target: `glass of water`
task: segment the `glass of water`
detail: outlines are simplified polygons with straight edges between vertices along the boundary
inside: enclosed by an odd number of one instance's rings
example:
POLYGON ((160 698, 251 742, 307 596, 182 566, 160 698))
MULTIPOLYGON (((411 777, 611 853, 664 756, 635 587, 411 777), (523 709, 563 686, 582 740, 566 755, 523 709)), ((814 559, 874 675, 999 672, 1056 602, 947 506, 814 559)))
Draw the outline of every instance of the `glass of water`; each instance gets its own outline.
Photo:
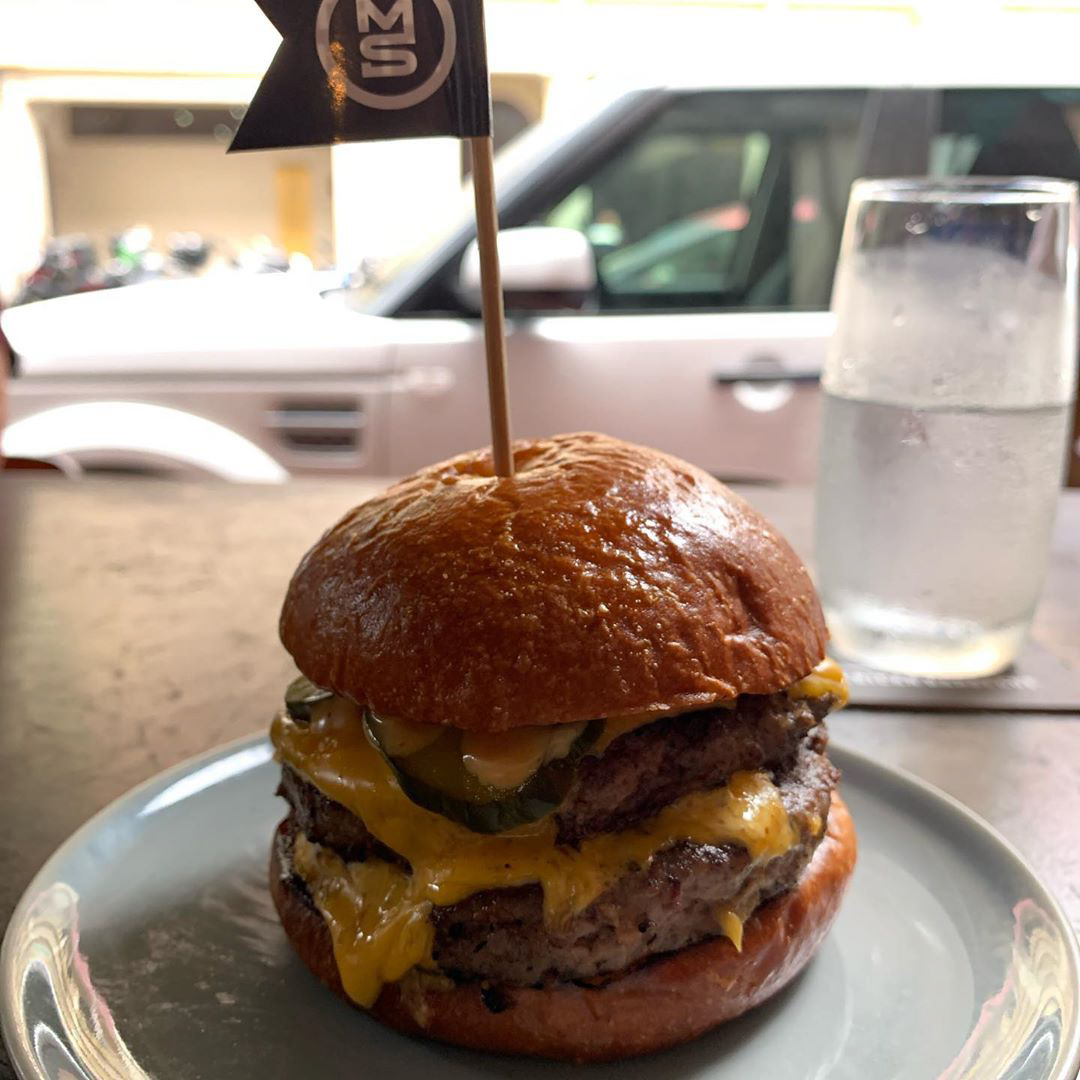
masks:
POLYGON ((834 645, 841 653, 880 669, 930 677, 965 678, 993 674, 1011 664, 1024 642, 1040 592, 1063 471, 1076 377, 1077 329, 1077 191, 1074 183, 1037 178, 858 181, 852 191, 832 303, 837 321, 823 373, 824 409, 817 491, 816 546, 819 585, 834 645))

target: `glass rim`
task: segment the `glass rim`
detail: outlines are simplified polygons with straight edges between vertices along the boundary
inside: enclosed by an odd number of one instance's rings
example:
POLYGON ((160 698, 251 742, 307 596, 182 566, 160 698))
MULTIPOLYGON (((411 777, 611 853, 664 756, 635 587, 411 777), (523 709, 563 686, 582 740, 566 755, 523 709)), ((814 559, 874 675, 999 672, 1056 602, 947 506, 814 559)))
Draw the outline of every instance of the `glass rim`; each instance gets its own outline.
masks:
POLYGON ((1080 188, 1076 182, 1064 179, 1025 175, 1021 176, 983 176, 870 178, 859 178, 852 183, 851 202, 972 203, 1026 203, 1067 204, 1076 202, 1080 188))

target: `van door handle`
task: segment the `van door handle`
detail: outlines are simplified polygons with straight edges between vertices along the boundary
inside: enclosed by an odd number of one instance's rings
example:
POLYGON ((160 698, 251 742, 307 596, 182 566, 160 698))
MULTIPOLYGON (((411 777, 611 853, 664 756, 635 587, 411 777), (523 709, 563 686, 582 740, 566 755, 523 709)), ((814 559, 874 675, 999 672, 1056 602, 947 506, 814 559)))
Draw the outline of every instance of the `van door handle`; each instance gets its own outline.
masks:
POLYGON ((787 372, 782 369, 771 369, 748 366, 738 371, 719 371, 712 374, 712 382, 717 385, 729 385, 742 382, 755 382, 759 383, 776 382, 787 382, 805 384, 820 382, 820 374, 816 372, 787 372))

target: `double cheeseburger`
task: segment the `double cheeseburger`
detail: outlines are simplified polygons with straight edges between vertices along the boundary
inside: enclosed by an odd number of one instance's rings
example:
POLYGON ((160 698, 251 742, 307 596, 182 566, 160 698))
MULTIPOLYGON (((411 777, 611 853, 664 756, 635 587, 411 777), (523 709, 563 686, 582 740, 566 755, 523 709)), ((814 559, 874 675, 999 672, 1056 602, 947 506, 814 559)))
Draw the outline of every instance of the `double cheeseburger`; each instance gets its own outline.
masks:
POLYGON ((329 988, 397 1030, 486 1050, 582 1061, 621 1058, 680 1043, 752 1008, 788 983, 808 962, 833 920, 855 861, 855 833, 826 753, 825 715, 846 701, 843 674, 824 657, 826 630, 811 580, 788 544, 747 504, 707 474, 670 456, 598 435, 576 434, 516 445, 514 479, 495 478, 488 453, 467 454, 425 469, 351 511, 309 551, 291 581, 281 618, 281 637, 300 670, 271 731, 289 811, 272 842, 271 887, 283 927, 304 962, 329 988))

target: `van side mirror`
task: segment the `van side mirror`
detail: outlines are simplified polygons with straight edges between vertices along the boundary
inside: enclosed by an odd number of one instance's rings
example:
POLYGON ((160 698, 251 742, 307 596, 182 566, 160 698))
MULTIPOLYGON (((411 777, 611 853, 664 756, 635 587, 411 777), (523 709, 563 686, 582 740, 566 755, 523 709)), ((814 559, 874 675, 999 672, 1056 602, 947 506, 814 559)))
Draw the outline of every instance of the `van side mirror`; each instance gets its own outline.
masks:
MULTIPOLYGON (((581 310, 598 285, 595 259, 589 240, 581 233, 572 229, 541 226, 528 226, 499 231, 498 248, 506 307, 509 312, 567 310, 581 310)), ((481 293, 479 251, 475 239, 464 252, 459 275, 458 295, 474 310, 479 310, 481 293)))

